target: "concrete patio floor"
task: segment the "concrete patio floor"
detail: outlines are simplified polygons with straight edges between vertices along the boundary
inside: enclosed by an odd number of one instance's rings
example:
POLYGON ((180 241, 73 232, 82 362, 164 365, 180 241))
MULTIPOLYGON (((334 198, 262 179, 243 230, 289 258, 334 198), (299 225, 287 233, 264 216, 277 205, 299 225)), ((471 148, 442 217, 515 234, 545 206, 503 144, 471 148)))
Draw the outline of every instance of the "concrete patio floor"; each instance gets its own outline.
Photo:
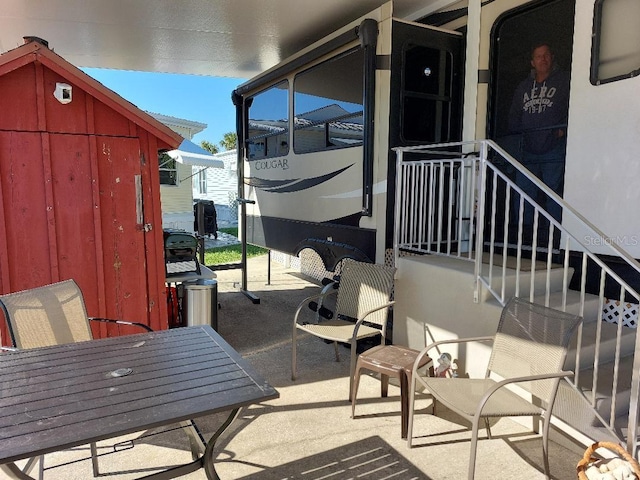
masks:
MULTIPOLYGON (((363 376, 360 385, 355 419, 350 418, 351 408, 348 399, 349 350, 341 346, 342 362, 334 362, 333 346, 310 336, 299 340, 299 379, 293 383, 290 378, 291 324, 296 305, 305 297, 318 291, 319 287, 272 261, 271 282, 267 285, 267 260, 266 256, 250 260, 248 268, 249 290, 260 297, 260 304, 253 304, 238 288, 241 270, 218 271, 219 331, 280 393, 280 398, 242 410, 231 430, 218 441, 216 469, 221 479, 234 480, 337 479, 466 479, 470 433, 466 423, 443 407, 438 408, 438 417, 429 414, 430 399, 421 397, 414 432, 414 447, 410 449, 400 437, 400 414, 399 389, 392 385, 387 399, 380 399, 380 383, 375 377, 363 376)), ((491 427, 495 439, 479 441, 476 479, 543 479, 541 438, 516 422, 504 418, 491 427)), ((185 463, 191 460, 187 438, 180 430, 140 439, 132 449, 105 456, 99 460, 103 478, 124 479, 136 478, 155 472, 150 467, 185 463)), ((550 448, 551 478, 565 480, 576 479, 575 467, 585 449, 562 442, 552 442, 550 448)), ((45 479, 84 480, 92 478, 90 461, 84 461, 45 471, 45 479)), ((46 455, 45 465, 51 465, 87 456, 87 447, 46 455)), ((213 415, 198 420, 198 425, 207 438, 218 428, 225 416, 213 415)), ((182 478, 195 480, 207 478, 201 470, 182 478)), ((101 454, 108 449, 100 447, 101 454)))

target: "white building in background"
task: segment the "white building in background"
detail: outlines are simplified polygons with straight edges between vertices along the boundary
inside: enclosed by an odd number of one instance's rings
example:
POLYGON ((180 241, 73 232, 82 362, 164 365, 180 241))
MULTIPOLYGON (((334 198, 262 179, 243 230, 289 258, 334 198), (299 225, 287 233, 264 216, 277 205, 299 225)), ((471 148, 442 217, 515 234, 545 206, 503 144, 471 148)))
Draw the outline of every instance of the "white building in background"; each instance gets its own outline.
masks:
POLYGON ((192 193, 194 202, 200 200, 214 201, 217 217, 217 221, 219 228, 231 225, 237 225, 238 217, 237 193, 238 189, 237 164, 237 150, 233 149, 213 155, 214 159, 221 160, 224 164, 224 168, 205 168, 198 166, 192 166, 193 189, 192 193))
MULTIPOLYGON (((185 162, 177 161, 166 158, 160 163, 161 200, 163 228, 181 229, 190 232, 194 232, 194 203, 199 200, 214 201, 217 217, 217 222, 219 227, 237 224, 238 215, 237 210, 237 151, 234 149, 204 158, 200 155, 189 156, 189 152, 185 152, 185 162), (223 168, 219 168, 218 162, 223 162, 223 168)), ((202 123, 160 114, 148 112, 155 118, 188 140, 205 129, 207 125, 202 123)))
MULTIPOLYGON (((174 160, 160 165, 160 190, 163 228, 173 228, 193 232, 194 228, 193 197, 192 177, 193 173, 192 169, 203 169, 201 167, 184 164, 174 160)), ((207 124, 155 113, 146 112, 188 140, 205 129, 207 124)))

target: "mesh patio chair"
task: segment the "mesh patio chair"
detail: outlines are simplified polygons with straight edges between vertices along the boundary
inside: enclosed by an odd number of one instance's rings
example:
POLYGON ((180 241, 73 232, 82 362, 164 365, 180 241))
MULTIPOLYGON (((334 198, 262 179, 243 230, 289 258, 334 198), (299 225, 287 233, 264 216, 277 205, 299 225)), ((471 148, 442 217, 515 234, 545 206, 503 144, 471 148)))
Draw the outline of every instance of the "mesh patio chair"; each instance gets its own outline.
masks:
MULTIPOLYGON (((149 327, 141 323, 129 322, 120 320, 90 317, 87 314, 82 292, 74 280, 66 280, 60 282, 0 296, 0 309, 4 316, 6 325, 14 347, 18 349, 29 349, 92 340, 93 336, 90 326, 91 321, 103 322, 132 327, 137 327, 145 331, 154 331, 149 327)), ((201 440, 201 436, 193 422, 185 422, 180 425, 188 434, 194 460, 200 452, 204 452, 204 444, 201 440)), ((99 476, 97 446, 91 443, 91 456, 94 476, 99 476)), ((38 459, 30 459, 23 468, 23 474, 32 469, 38 459)), ((40 457, 39 478, 42 479, 44 471, 44 458, 40 457)))
POLYGON ((149 326, 143 324, 118 320, 90 317, 87 314, 82 292, 74 280, 67 280, 56 283, 0 296, 0 307, 4 313, 8 330, 14 347, 21 349, 27 349, 92 340, 93 336, 90 325, 91 321, 111 323, 121 325, 134 326, 147 331, 153 331, 149 326))
POLYGON ((334 342, 336 361, 340 361, 338 343, 349 344, 351 348, 349 400, 352 400, 353 386, 353 377, 357 356, 357 340, 379 336, 381 345, 385 343, 389 308, 394 302, 390 300, 393 289, 395 268, 382 265, 360 262, 346 258, 342 263, 342 268, 337 289, 328 284, 320 294, 309 297, 300 303, 294 315, 292 337, 292 381, 297 377, 297 335, 299 330, 323 339, 334 342), (317 323, 306 323, 301 318, 302 309, 313 301, 317 301, 319 312, 322 308, 327 296, 337 294, 335 312, 332 319, 318 322, 320 316, 316 316, 317 323))
POLYGON ((408 437, 408 447, 412 445, 416 387, 419 383, 433 397, 434 407, 438 401, 472 423, 472 432, 468 476, 470 480, 474 479, 479 423, 483 419, 488 435, 491 439, 489 418, 523 416, 542 417, 542 438, 545 475, 549 479, 548 446, 548 437, 551 414, 560 380, 574 373, 562 370, 566 356, 569 342, 575 330, 582 321, 580 317, 528 302, 518 298, 512 298, 503 309, 496 334, 492 336, 440 341, 430 344, 422 350, 415 363, 410 394, 408 437), (417 366, 422 357, 430 350, 446 344, 464 343, 473 341, 494 341, 485 379, 427 377, 419 375, 417 366), (516 384, 524 395, 520 395, 508 387, 516 384))

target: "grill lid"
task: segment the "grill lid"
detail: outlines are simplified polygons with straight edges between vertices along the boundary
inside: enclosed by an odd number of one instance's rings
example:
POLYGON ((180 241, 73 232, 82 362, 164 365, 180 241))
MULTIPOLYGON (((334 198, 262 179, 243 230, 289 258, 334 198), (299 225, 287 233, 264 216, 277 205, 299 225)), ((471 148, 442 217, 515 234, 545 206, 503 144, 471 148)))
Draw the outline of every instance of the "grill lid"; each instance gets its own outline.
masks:
POLYGON ((200 266, 196 255, 198 243, 197 236, 183 230, 171 229, 164 229, 163 233, 164 237, 164 250, 166 273, 169 276, 183 273, 194 272, 200 275, 200 266))
POLYGON ((165 249, 196 249, 198 243, 197 239, 194 235, 182 230, 168 229, 163 230, 165 249))

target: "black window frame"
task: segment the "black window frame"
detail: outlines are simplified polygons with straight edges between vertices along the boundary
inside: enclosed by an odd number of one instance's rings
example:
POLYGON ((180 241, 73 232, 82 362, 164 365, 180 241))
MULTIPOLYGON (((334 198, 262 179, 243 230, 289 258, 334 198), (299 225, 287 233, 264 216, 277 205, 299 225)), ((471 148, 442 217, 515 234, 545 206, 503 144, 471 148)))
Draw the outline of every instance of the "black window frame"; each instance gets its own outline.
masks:
MULTIPOLYGON (((453 100, 452 96, 454 91, 453 52, 443 48, 421 45, 420 43, 409 40, 402 45, 402 62, 403 68, 401 74, 401 108, 402 116, 400 120, 400 139, 405 144, 438 143, 449 140, 451 136, 453 116, 453 100), (436 91, 426 91, 420 88, 411 88, 416 86, 415 77, 409 75, 408 69, 412 63, 407 60, 409 53, 417 49, 430 50, 438 54, 438 69, 445 72, 444 82, 438 84, 436 91), (438 113, 433 117, 439 119, 429 132, 430 136, 422 135, 413 135, 409 124, 415 122, 410 107, 414 102, 431 102, 438 113), (446 113, 446 119, 441 118, 446 113), (408 134, 412 133, 412 139, 408 134)), ((427 73, 425 69, 424 76, 430 76, 431 72, 427 73)), ((437 71, 435 78, 441 78, 437 71)), ((424 88, 425 84, 418 87, 424 88)))
POLYGON ((291 141, 290 134, 290 99, 289 97, 290 83, 288 79, 284 79, 274 83, 252 95, 247 100, 248 105, 247 118, 247 137, 245 141, 245 145, 247 150, 247 161, 253 161, 285 156, 289 153, 291 141), (249 128, 251 120, 251 109, 254 103, 254 99, 267 92, 275 89, 281 90, 285 93, 286 103, 286 118, 282 119, 286 127, 279 131, 275 132, 271 132, 260 135, 249 136, 249 128), (260 156, 249 156, 251 142, 256 140, 264 140, 263 146, 264 150, 264 154, 260 156), (269 152, 269 138, 276 138, 280 143, 280 147, 285 147, 285 151, 281 151, 280 148, 274 149, 272 153, 269 152), (277 137, 286 136, 285 141, 277 137))
POLYGON ((600 64, 602 33, 603 26, 602 17, 603 19, 604 4, 609 0, 595 0, 594 9, 592 35, 592 43, 590 67, 590 84, 597 86, 634 77, 640 75, 640 63, 638 67, 626 73, 620 74, 605 78, 599 78, 600 74, 600 64))
POLYGON ((330 135, 329 131, 331 122, 322 121, 306 125, 294 125, 293 132, 293 151, 299 155, 349 148, 362 147, 364 144, 364 126, 367 106, 364 97, 365 84, 364 75, 366 56, 362 46, 358 46, 348 49, 310 67, 299 72, 294 76, 292 89, 294 118, 299 114, 296 111, 296 95, 298 92, 296 88, 296 84, 299 77, 313 73, 313 71, 354 54, 362 54, 361 62, 362 74, 358 77, 361 82, 362 97, 361 102, 362 109, 357 112, 349 113, 341 117, 332 119, 335 122, 342 122, 349 123, 349 118, 356 116, 361 118, 362 131, 361 140, 358 142, 340 145, 334 145, 330 144, 330 135), (299 142, 296 142, 296 133, 309 128, 321 126, 324 125, 325 137, 325 142, 324 147, 308 149, 300 148, 299 142))
POLYGON ((168 155, 166 151, 162 151, 158 153, 159 177, 160 185, 171 186, 179 186, 178 173, 178 162, 173 158, 168 155))

